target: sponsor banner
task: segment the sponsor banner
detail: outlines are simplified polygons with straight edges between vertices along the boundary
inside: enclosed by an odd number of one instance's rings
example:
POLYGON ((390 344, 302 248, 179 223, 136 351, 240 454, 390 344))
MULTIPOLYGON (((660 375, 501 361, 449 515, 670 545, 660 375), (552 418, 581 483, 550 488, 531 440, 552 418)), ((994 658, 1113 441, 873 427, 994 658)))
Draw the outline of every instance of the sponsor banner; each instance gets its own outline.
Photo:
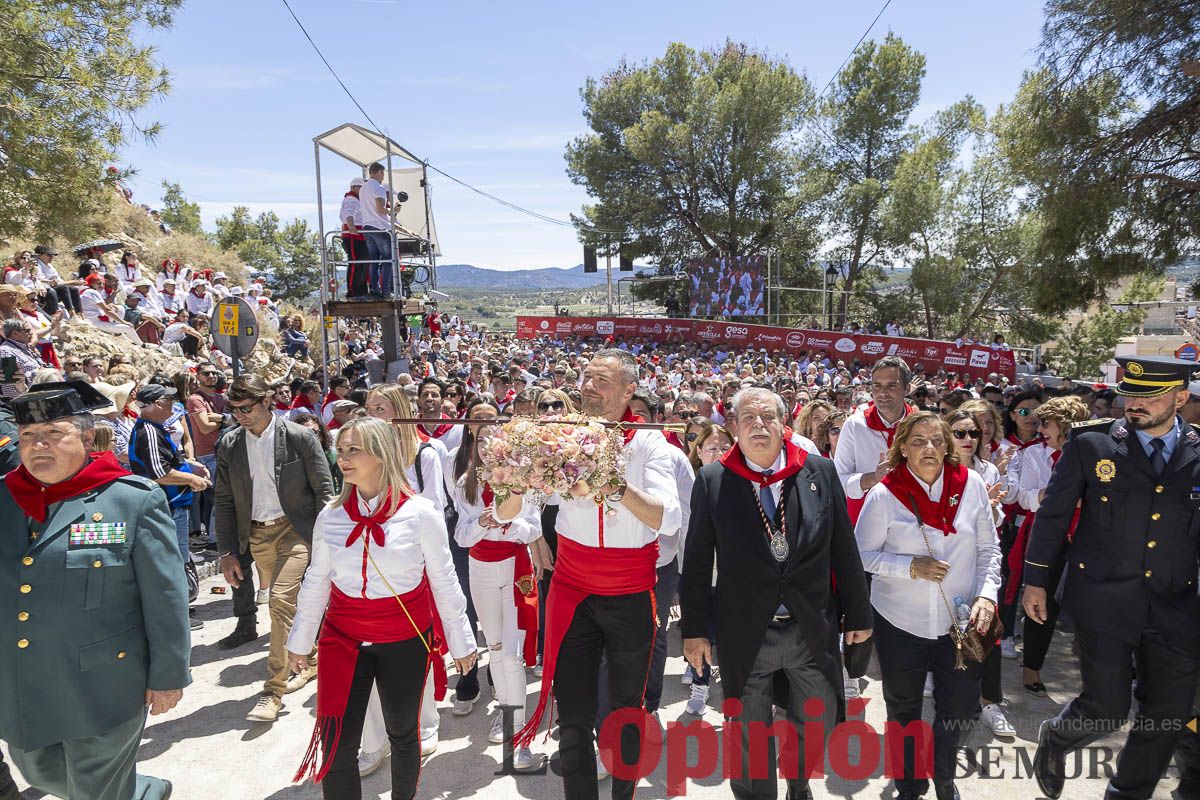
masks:
POLYGON ((832 361, 843 360, 849 365, 856 359, 863 365, 868 365, 887 355, 902 356, 912 367, 921 364, 930 375, 941 368, 974 378, 996 373, 1015 379, 1015 355, 1011 350, 993 349, 986 344, 957 345, 953 342, 784 328, 733 322, 637 317, 552 317, 520 316, 517 320, 517 338, 545 336, 556 338, 601 336, 626 339, 641 338, 662 342, 683 340, 707 343, 714 350, 729 348, 792 352, 823 350, 832 361))

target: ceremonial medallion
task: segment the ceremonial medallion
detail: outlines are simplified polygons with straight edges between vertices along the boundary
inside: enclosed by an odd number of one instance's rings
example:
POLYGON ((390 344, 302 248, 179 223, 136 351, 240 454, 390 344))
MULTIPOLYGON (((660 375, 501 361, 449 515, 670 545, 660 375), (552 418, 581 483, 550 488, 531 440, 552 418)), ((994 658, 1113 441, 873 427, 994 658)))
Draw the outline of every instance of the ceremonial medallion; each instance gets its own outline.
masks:
POLYGON ((1110 482, 1115 478, 1116 472, 1116 467, 1114 461, 1107 459, 1103 459, 1097 462, 1095 469, 1096 474, 1100 481, 1105 483, 1110 482))
POLYGON ((776 561, 782 563, 787 559, 789 551, 789 547, 782 531, 774 531, 771 536, 769 544, 772 554, 776 561))

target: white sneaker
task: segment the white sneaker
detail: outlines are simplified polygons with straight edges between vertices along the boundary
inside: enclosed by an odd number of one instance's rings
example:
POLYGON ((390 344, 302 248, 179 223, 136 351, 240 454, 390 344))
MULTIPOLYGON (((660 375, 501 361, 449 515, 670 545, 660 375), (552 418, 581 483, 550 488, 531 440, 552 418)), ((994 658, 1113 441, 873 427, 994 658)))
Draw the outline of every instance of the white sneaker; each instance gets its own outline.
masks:
POLYGON ((843 667, 843 673, 844 695, 847 700, 859 698, 861 694, 858 680, 849 677, 847 671, 843 667))
POLYGON ((255 601, 257 605, 263 605, 268 603, 270 594, 269 588, 262 588, 257 591, 255 601))
POLYGON ((534 673, 536 677, 543 677, 543 661, 540 656, 537 661, 536 665, 534 669, 534 673))
POLYGON ((370 775, 380 768, 385 758, 390 753, 390 744, 385 744, 383 748, 377 751, 369 753, 361 750, 358 757, 358 768, 360 777, 365 777, 370 775))
POLYGON ((528 771, 537 768, 539 760, 534 757, 529 747, 518 747, 513 754, 513 769, 517 771, 528 771))
POLYGON ((503 743, 504 739, 503 719, 503 715, 498 709, 493 716, 488 739, 490 743, 495 744, 503 743))
POLYGON ((998 738, 1011 739, 1016 737, 1016 730, 1007 719, 1000 704, 988 704, 983 707, 980 718, 981 722, 991 730, 992 734, 998 738))
POLYGON ((1018 657, 1014 639, 1010 637, 1006 637, 1001 640, 1000 645, 1002 657, 1010 659, 1014 659, 1018 657))
POLYGON ((465 716, 471 713, 474 706, 478 699, 478 695, 470 700, 462 700, 456 696, 453 701, 452 713, 457 716, 465 716))
POLYGON ((709 686, 705 685, 692 684, 691 689, 691 694, 686 706, 686 713, 696 716, 702 716, 705 710, 709 692, 709 686))
POLYGON ((931 674, 927 674, 925 680, 923 691, 923 696, 927 698, 932 698, 934 694, 934 686, 933 679, 931 674))
POLYGON ((681 678, 681 684, 687 686, 693 685, 694 676, 694 672, 690 664, 685 666, 685 671, 681 678))
POLYGON ((421 739, 420 744, 420 757, 424 758, 429 756, 436 752, 439 746, 439 735, 436 730, 427 737, 421 739))
POLYGON ((609 777, 609 773, 604 764, 600 756, 599 752, 597 752, 596 759, 596 764, 597 780, 602 781, 609 777))

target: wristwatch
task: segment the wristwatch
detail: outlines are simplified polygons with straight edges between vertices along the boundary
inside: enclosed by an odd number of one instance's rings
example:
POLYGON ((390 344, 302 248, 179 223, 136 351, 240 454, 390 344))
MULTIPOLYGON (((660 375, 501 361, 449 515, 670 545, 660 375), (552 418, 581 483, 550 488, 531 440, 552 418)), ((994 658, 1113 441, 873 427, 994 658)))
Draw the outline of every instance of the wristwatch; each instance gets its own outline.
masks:
POLYGON ((606 499, 612 503, 620 502, 624 497, 627 487, 627 482, 622 481, 616 490, 608 495, 606 499))

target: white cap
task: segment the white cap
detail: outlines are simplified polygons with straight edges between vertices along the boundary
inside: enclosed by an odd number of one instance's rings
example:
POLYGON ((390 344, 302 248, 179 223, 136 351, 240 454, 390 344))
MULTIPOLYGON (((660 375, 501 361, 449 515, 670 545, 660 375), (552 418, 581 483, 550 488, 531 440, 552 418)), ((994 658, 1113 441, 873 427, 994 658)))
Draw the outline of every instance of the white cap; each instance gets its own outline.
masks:
POLYGON ((360 187, 365 184, 365 180, 360 177, 355 177, 350 181, 350 185, 351 189, 360 187))
POLYGON ((219 271, 214 274, 213 281, 221 279, 227 279, 227 274, 221 271, 219 271))
POLYGON ((234 286, 230 291, 230 295, 242 295, 244 291, 243 287, 239 286, 234 286))

